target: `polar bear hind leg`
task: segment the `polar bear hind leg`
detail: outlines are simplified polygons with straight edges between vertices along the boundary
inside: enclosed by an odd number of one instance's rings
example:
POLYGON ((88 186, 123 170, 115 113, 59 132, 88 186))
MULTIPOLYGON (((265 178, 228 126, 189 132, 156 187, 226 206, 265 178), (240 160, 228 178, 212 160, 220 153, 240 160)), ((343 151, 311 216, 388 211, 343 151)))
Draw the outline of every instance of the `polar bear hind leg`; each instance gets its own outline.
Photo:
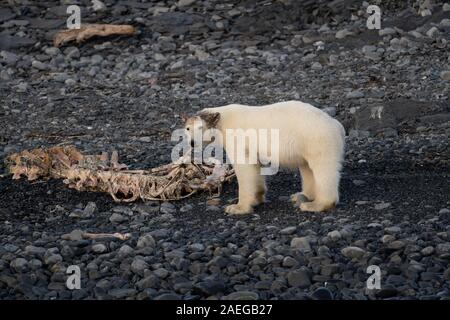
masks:
POLYGON ((339 196, 338 192, 340 176, 340 163, 336 161, 331 161, 321 161, 314 163, 310 163, 314 178, 315 194, 315 199, 311 202, 304 202, 300 204, 300 209, 303 211, 319 212, 328 210, 334 207, 339 202, 339 196))

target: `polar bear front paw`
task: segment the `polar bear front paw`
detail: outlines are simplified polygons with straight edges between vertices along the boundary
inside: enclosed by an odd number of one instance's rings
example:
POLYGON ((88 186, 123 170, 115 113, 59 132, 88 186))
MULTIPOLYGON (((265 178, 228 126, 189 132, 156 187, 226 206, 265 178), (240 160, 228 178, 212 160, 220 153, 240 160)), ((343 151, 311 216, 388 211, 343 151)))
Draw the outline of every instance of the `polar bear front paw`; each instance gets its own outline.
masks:
POLYGON ((249 207, 245 207, 241 205, 237 204, 233 204, 226 207, 225 210, 226 213, 232 215, 242 215, 251 213, 253 210, 251 206, 249 207))

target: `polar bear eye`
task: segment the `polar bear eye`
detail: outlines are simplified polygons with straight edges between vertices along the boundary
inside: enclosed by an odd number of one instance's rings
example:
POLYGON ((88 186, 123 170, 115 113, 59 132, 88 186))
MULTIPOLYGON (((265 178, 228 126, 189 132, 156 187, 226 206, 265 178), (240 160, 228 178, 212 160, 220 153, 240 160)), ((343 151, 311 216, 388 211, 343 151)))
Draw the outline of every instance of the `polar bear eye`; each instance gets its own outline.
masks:
POLYGON ((190 128, 188 127, 185 129, 188 131, 190 131, 190 128))

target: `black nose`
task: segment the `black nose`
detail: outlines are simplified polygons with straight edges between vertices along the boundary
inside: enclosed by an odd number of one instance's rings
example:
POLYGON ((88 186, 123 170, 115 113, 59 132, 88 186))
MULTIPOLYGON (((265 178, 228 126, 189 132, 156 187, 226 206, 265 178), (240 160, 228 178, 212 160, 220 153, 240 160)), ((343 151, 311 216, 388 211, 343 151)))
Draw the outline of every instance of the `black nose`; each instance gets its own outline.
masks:
POLYGON ((190 146, 193 147, 194 147, 194 140, 191 140, 190 142, 190 146))

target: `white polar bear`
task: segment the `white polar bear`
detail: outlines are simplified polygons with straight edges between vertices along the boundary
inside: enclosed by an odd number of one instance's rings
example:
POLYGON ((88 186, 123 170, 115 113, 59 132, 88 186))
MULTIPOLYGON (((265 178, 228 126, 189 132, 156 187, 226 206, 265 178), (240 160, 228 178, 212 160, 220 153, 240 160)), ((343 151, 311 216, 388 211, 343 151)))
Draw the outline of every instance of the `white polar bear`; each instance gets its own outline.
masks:
MULTIPOLYGON (((256 129, 279 130, 278 159, 280 167, 299 169, 302 177, 302 192, 293 194, 290 198, 299 205, 302 211, 318 212, 327 210, 335 206, 339 199, 338 190, 344 152, 345 131, 342 125, 326 113, 309 104, 298 101, 289 101, 262 106, 250 106, 234 104, 215 108, 207 108, 200 111, 197 115, 186 120, 185 127, 187 135, 191 137, 191 144, 193 130, 217 129, 226 137, 226 131, 232 129, 256 129), (309 202, 301 201, 301 196, 308 198, 309 202)), ((239 186, 239 199, 237 204, 227 206, 225 211, 230 214, 246 214, 252 212, 253 207, 263 202, 266 191, 264 175, 260 174, 261 162, 255 164, 245 163, 233 163, 239 186)), ((267 155, 268 150, 272 150, 270 138, 267 151, 258 149, 258 156, 267 155)), ((227 143, 226 138, 221 142, 229 155, 233 150, 227 150, 227 143)), ((245 144, 246 152, 249 144, 245 144)))

